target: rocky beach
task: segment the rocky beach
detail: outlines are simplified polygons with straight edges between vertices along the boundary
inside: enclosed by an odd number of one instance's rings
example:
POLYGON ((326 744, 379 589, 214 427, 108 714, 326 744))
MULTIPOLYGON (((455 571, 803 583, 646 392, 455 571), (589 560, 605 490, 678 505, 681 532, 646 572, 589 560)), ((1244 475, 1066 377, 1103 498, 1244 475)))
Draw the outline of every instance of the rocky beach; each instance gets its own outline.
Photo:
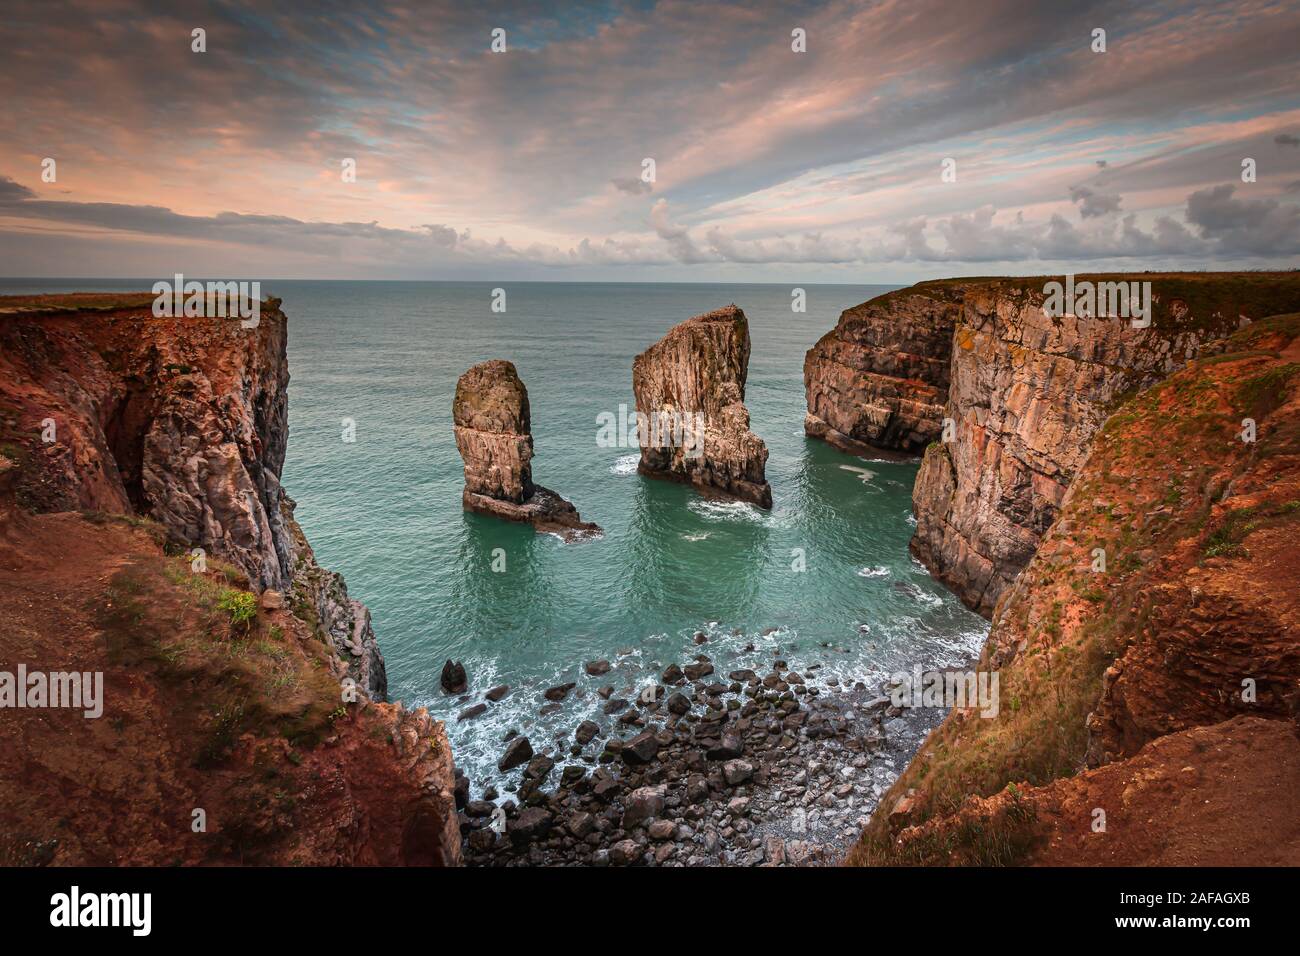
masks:
POLYGON ((553 865, 764 866, 832 865, 857 838, 879 801, 944 711, 904 709, 891 705, 888 683, 876 687, 819 680, 817 664, 800 671, 778 657, 761 671, 748 668, 720 670, 705 652, 680 665, 672 663, 650 681, 618 687, 606 682, 610 661, 587 662, 582 689, 563 684, 544 691, 545 707, 562 707, 571 694, 593 693, 604 700, 605 722, 583 721, 566 737, 540 741, 513 730, 503 739, 498 778, 480 781, 457 776, 457 798, 467 866, 553 865))

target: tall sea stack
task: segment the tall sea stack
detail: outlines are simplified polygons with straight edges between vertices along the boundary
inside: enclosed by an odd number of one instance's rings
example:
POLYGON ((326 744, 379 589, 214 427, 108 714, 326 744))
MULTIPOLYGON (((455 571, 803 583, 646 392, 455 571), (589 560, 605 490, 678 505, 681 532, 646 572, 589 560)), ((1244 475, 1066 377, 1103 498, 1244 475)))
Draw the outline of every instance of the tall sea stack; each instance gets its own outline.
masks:
POLYGON ((764 474, 768 452, 763 441, 749 430, 749 416, 744 401, 750 346, 747 318, 735 304, 687 320, 672 328, 660 341, 636 357, 633 368, 633 384, 637 411, 649 425, 641 432, 641 474, 689 483, 706 493, 721 494, 771 509, 773 495, 764 474))
POLYGON ((531 461, 534 453, 528 393, 512 362, 497 359, 473 366, 458 379, 453 408, 455 440, 464 463, 465 485, 462 498, 465 510, 531 524, 539 531, 559 534, 569 539, 600 533, 598 525, 583 521, 573 505, 555 493, 532 482, 531 461))

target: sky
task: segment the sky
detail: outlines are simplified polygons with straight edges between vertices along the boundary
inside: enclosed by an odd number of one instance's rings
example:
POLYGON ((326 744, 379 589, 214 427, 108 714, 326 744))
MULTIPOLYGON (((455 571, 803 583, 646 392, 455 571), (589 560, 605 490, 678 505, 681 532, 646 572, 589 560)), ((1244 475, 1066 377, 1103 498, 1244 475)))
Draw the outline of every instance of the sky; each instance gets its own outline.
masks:
POLYGON ((831 2, 374 2, 269 3, 117 0, 5 0, 0 39, 0 268, 2 276, 445 279, 902 283, 943 276, 1173 269, 1288 268, 1300 266, 1300 2, 1028 2, 1024 0, 831 2))

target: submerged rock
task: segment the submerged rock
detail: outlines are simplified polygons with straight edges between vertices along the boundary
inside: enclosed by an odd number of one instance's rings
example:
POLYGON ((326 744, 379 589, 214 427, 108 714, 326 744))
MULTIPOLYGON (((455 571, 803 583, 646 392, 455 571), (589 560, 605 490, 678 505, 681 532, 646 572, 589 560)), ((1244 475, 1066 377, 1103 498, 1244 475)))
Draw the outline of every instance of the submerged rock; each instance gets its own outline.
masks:
POLYGON ((700 489, 771 508, 773 495, 764 474, 768 453, 763 441, 749 430, 749 414, 743 402, 750 350, 748 323, 742 310, 733 305, 692 318, 673 327, 660 341, 636 357, 632 370, 637 413, 645 418, 640 436, 641 458, 638 470, 645 475, 689 483, 700 489))
POLYGON ((528 394, 512 362, 493 360, 473 366, 459 378, 452 409, 456 444, 465 466, 464 509, 513 521, 531 523, 538 532, 556 533, 568 540, 600 534, 598 525, 583 521, 574 506, 557 494, 532 482, 531 460, 534 454, 528 394))

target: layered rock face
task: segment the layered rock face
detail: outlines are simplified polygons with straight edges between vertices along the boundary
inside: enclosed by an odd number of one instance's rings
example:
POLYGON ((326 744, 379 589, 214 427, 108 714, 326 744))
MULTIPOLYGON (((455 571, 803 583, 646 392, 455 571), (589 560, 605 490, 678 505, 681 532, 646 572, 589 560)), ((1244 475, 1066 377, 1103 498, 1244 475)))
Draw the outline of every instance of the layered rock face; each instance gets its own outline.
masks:
POLYGON ((44 298, 36 306, 9 305, 21 314, 0 318, 1 361, 6 373, 0 396, 16 410, 5 431, 20 443, 30 440, 38 421, 53 420, 54 441, 39 443, 16 490, 22 501, 37 510, 85 509, 145 515, 165 527, 176 544, 232 563, 259 589, 275 589, 311 606, 362 689, 380 701, 386 693, 385 667, 364 605, 349 598, 343 577, 320 567, 293 518, 293 504, 279 484, 288 438, 286 320, 275 299, 264 307, 259 325, 246 329, 234 321, 154 318, 149 310, 153 297, 119 298, 108 307, 86 309, 76 295, 44 298))
POLYGON ((1150 281, 1154 316, 1149 328, 1136 328, 1127 319, 1044 314, 1044 285, 1050 278, 935 281, 884 296, 846 313, 839 326, 810 352, 804 368, 809 398, 808 432, 836 442, 837 436, 896 451, 917 448, 920 437, 940 438, 945 417, 954 423, 952 442, 930 441, 912 494, 917 523, 912 552, 969 606, 987 616, 1032 555, 1057 514, 1069 484, 1087 455, 1091 440, 1119 396, 1159 380, 1185 364, 1205 345, 1262 316, 1300 308, 1300 281, 1290 274, 1251 274, 1148 274, 1125 276, 1080 276, 1078 281, 1150 281), (946 372, 939 369, 945 339, 949 358, 946 372), (935 322, 931 336, 922 332, 926 320, 935 322), (899 365, 897 375, 884 370, 891 360, 899 365), (919 394, 925 401, 903 400, 919 394))
POLYGON ((453 408, 455 440, 464 463, 465 483, 462 502, 467 510, 533 525, 539 531, 559 534, 567 539, 600 534, 596 524, 583 521, 574 506, 554 492, 533 483, 531 463, 534 451, 528 393, 512 362, 493 360, 472 367, 458 379, 453 408))
POLYGON ((52 842, 55 863, 206 862, 453 864, 460 861, 451 758, 442 724, 385 702, 386 676, 365 605, 350 597, 342 577, 319 566, 278 480, 286 449, 286 317, 270 299, 254 329, 226 319, 152 317, 152 295, 0 298, 0 548, 5 554, 4 612, 29 638, 1 655, 36 666, 70 666, 105 674, 105 714, 117 729, 108 737, 48 720, 0 743, 6 779, 26 779, 22 795, 6 795, 5 833, 40 833, 52 802, 73 823, 52 842), (179 807, 206 807, 211 838, 184 842, 173 818, 179 807), (256 609, 237 624, 225 608, 256 609), (58 622, 40 608, 67 606, 58 622))
POLYGON ((851 454, 874 453, 873 449, 919 452, 940 435, 943 406, 947 400, 952 333, 961 309, 961 286, 925 285, 881 296, 843 312, 836 327, 821 338, 805 357, 804 377, 807 400, 805 432, 851 454))
POLYGON ((999 602, 978 670, 998 673, 1002 707, 995 719, 954 708, 893 787, 850 860, 857 863, 1210 864, 1259 865, 1300 863, 1295 794, 1300 793, 1300 579, 1294 542, 1300 529, 1300 313, 1254 321, 1243 331, 1205 346, 1200 359, 1155 385, 1121 400, 1097 434, 1036 554, 999 602), (1094 807, 1107 813, 1106 831, 1092 831, 1094 807), (1254 441, 1242 441, 1245 419, 1255 423, 1254 441))
POLYGON ((748 323, 742 310, 733 305, 683 321, 633 361, 633 384, 637 411, 648 425, 640 433, 642 474, 689 483, 704 492, 729 496, 767 508, 772 506, 772 492, 764 474, 768 453, 763 441, 749 430, 749 414, 744 404, 750 347, 748 323))

